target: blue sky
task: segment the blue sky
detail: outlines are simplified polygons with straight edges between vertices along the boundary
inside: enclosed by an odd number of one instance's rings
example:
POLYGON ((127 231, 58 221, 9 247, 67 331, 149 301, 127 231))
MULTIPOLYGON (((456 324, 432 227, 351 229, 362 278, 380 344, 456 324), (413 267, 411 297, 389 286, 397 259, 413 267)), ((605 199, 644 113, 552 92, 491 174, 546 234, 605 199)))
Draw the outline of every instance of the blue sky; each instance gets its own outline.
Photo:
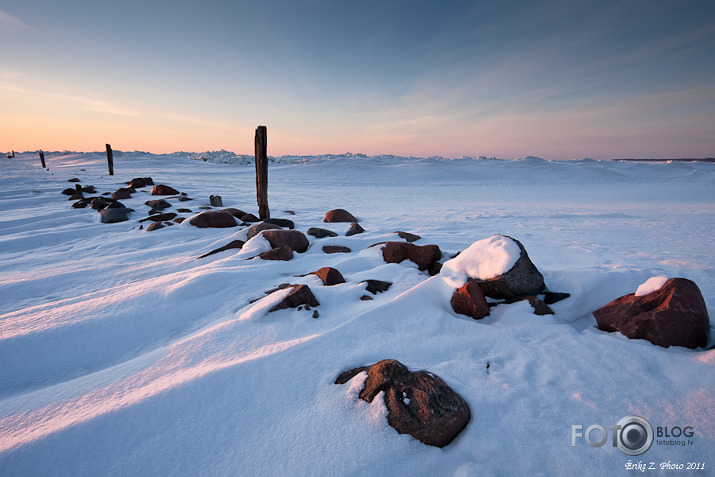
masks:
POLYGON ((107 141, 117 149, 161 152, 224 149, 251 154, 254 128, 261 123, 269 127, 269 154, 311 154, 353 152, 430 156, 492 155, 505 158, 536 155, 552 159, 634 157, 706 157, 715 155, 715 4, 712 0, 532 1, 259 1, 81 1, 11 0, 0 3, 0 148, 17 150, 52 149, 100 150, 107 141))

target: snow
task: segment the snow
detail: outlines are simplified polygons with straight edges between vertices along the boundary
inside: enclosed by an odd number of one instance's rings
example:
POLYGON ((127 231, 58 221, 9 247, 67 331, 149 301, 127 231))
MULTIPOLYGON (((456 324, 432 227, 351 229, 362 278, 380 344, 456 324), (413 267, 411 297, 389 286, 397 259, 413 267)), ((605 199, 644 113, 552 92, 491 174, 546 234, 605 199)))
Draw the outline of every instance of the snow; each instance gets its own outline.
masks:
POLYGON ((260 234, 243 247, 196 258, 233 240, 246 240, 245 228, 199 229, 187 223, 148 232, 136 221, 147 214, 148 187, 122 202, 135 210, 128 222, 102 224, 92 209, 75 209, 61 192, 73 176, 105 193, 115 190, 131 178, 150 176, 195 198, 173 206, 199 211, 211 195, 222 195, 224 205, 256 213, 254 168, 250 157, 227 152, 156 154, 115 151, 115 176, 107 176, 104 153, 45 153, 48 170, 42 170, 36 153, 17 153, 15 159, 0 160, 0 475, 441 475, 619 475, 628 461, 715 463, 715 349, 702 349, 664 348, 597 329, 591 312, 656 276, 681 276, 699 285, 711 316, 715 308, 715 164, 702 162, 627 162, 411 158, 354 154, 274 158, 269 167, 269 199, 272 216, 293 219, 298 230, 319 227, 336 231, 338 238, 310 239, 312 247, 289 262, 249 259, 269 247, 260 234), (388 426, 381 397, 368 404, 358 398, 364 373, 342 386, 333 383, 341 372, 389 358, 438 375, 468 402, 473 418, 457 439, 443 449, 426 446, 388 426), (489 316, 479 321, 452 312, 449 302, 455 281, 471 273, 489 275, 507 267, 518 255, 505 235, 521 241, 552 291, 571 293, 571 297, 553 305, 553 316, 536 316, 527 302, 494 306, 489 316), (654 427, 693 426, 692 445, 654 445, 635 459, 609 444, 595 449, 581 438, 571 447, 571 425, 612 425, 631 413, 645 417, 654 427), (440 275, 431 277, 409 261, 386 265, 375 243, 398 240, 397 229, 421 235, 417 245, 438 244, 447 262, 440 275), (309 285, 319 303, 320 318, 312 319, 313 310, 267 311, 290 291, 267 292, 284 283, 309 285), (320 222, 326 211, 343 207, 359 218, 365 233, 344 237, 345 225, 320 222), (328 287, 310 272, 326 266, 339 269, 347 283, 328 287), (366 279, 391 281, 390 289, 364 301, 366 279), (323 254, 322 245, 347 245, 353 253, 323 254))
POLYGON ((498 234, 491 237, 477 241, 472 244, 455 258, 445 262, 441 271, 443 275, 455 278, 460 277, 462 284, 469 277, 485 280, 493 278, 503 274, 510 270, 520 257, 521 252, 515 241, 508 237, 498 234))
POLYGON ((669 278, 664 276, 656 276, 650 278, 638 287, 635 293, 635 296, 643 296, 658 290, 667 282, 669 278))

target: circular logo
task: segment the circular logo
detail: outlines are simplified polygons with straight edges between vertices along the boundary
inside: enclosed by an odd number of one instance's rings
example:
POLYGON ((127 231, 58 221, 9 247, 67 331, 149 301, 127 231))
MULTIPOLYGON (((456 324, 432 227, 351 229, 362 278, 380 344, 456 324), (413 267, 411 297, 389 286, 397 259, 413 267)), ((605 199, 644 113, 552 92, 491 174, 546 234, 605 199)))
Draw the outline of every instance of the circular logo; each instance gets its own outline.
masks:
POLYGON ((624 453, 628 455, 634 456, 642 454, 648 450, 652 445, 654 436, 652 427, 647 420, 639 416, 626 416, 616 424, 621 427, 617 431, 617 447, 624 453))

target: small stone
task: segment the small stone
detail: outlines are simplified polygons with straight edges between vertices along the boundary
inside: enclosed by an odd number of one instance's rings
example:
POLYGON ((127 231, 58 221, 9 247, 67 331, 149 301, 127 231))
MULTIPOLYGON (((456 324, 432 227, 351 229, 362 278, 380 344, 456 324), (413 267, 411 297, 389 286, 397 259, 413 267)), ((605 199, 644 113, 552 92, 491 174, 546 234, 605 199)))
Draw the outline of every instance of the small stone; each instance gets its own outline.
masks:
POLYGON ((356 222, 351 224, 349 228, 345 234, 346 236, 350 236, 363 233, 365 230, 356 222))
POLYGON ((332 245, 322 246, 322 251, 327 254, 344 253, 351 253, 351 249, 347 247, 343 246, 332 245))
POLYGON ((332 237, 336 237, 339 235, 338 234, 332 231, 320 228, 319 228, 312 227, 308 229, 307 234, 315 237, 316 238, 332 237))
POLYGON ((315 319, 319 317, 319 313, 317 309, 313 311, 313 313, 312 317, 315 319))
POLYGON ((387 291, 391 287, 392 283, 384 281, 376 280, 367 280, 359 283, 367 283, 366 290, 374 295, 380 293, 387 291))

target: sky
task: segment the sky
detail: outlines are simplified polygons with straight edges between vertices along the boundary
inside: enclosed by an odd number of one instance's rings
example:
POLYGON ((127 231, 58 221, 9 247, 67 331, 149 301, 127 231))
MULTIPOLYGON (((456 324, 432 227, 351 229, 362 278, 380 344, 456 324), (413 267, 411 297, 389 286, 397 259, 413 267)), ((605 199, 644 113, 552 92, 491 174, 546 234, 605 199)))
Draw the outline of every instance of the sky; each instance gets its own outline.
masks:
POLYGON ((255 127, 268 126, 268 155, 344 153, 458 157, 480 155, 513 158, 533 155, 550 159, 573 159, 715 157, 715 3, 711 0, 536 0, 529 1, 319 0, 203 1, 171 0, 0 0, 0 149, 102 151, 106 142, 119 150, 156 152, 226 150, 252 155, 255 127))

